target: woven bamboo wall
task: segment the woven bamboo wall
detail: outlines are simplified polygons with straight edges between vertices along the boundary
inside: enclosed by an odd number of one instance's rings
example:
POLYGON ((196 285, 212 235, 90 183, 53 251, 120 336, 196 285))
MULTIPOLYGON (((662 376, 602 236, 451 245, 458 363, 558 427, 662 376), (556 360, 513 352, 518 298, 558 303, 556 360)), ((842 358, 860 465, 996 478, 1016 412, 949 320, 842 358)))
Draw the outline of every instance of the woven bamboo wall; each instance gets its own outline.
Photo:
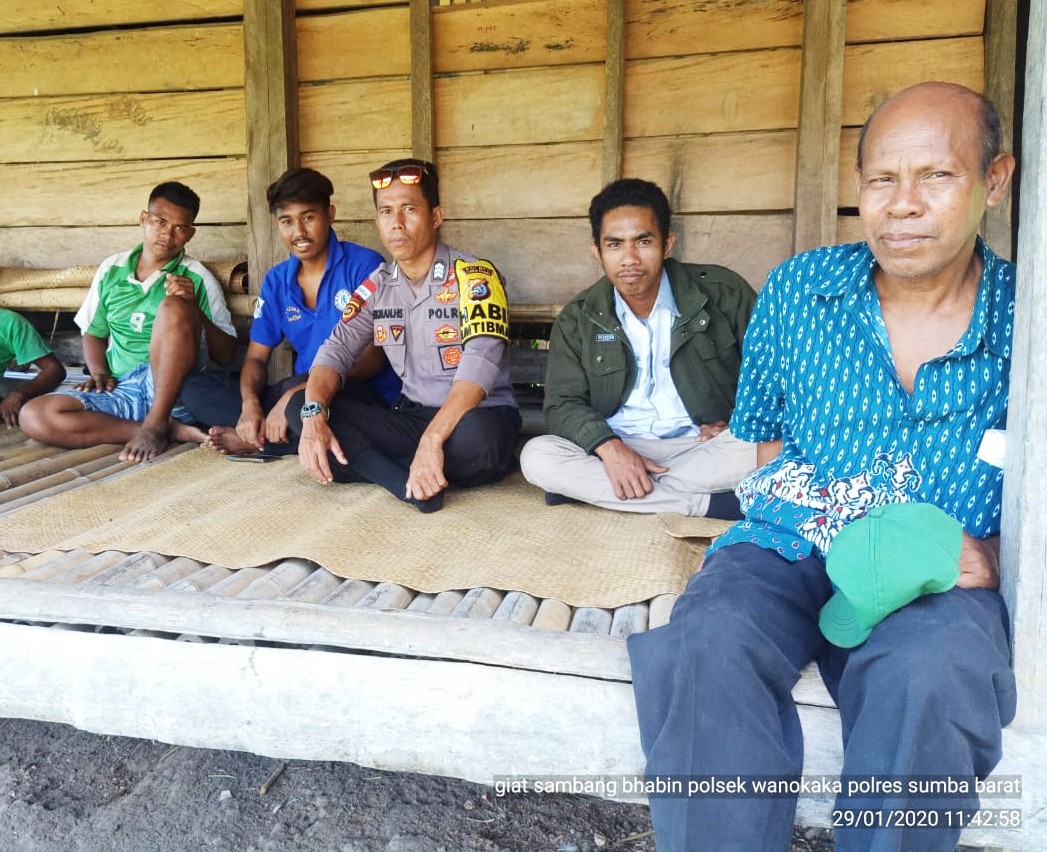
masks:
MULTIPOLYGON (((206 259, 236 256, 245 250, 246 188, 242 1, 193 2, 173 10, 129 0, 7 1, 0 12, 0 66, 6 70, 0 109, 0 178, 9 189, 0 212, 0 265, 57 266, 92 263, 136 240, 135 222, 150 186, 167 177, 185 180, 204 200, 194 252, 206 259)), ((520 302, 560 302, 590 282, 597 271, 588 251, 586 207, 603 180, 607 8, 594 0, 493 0, 431 7, 433 136, 447 214, 446 239, 497 261, 520 302)), ((677 0, 625 0, 622 173, 654 179, 669 192, 677 212, 679 257, 732 266, 758 286, 769 268, 792 252, 804 5, 800 0, 713 0, 699 4, 677 0)), ((412 148, 412 59, 410 6, 342 0, 297 0, 298 119, 301 160, 333 178, 342 234, 376 246, 367 170, 412 148)), ((856 127, 884 96, 919 79, 951 79, 981 89, 984 84, 984 0, 853 0, 847 5, 838 207, 856 203, 851 175, 856 127)), ((843 218, 837 238, 855 239, 854 220, 843 218)))

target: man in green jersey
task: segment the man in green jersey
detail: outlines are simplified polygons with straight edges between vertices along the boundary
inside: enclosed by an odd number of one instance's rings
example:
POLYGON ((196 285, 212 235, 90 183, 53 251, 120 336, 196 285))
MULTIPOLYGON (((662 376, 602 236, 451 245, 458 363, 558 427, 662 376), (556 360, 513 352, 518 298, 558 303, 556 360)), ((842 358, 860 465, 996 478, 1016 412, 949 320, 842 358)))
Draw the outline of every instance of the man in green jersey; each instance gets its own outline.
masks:
POLYGON ((67 374, 65 368, 40 335, 26 319, 13 311, 0 308, 0 420, 10 429, 18 426, 20 410, 28 400, 53 390, 67 374), (33 363, 38 369, 37 375, 23 383, 16 380, 6 381, 3 377, 4 371, 10 362, 22 367, 33 363))
POLYGON ((205 440, 206 434, 194 425, 191 413, 177 402, 182 383, 189 371, 204 367, 209 359, 227 365, 235 357, 236 335, 219 283, 201 263, 185 256, 184 248, 195 232, 194 223, 201 202, 195 192, 183 184, 168 181, 155 187, 140 217, 144 242, 130 251, 110 257, 101 264, 76 320, 82 331, 85 362, 90 376, 73 389, 35 398, 22 409, 19 423, 24 432, 37 440, 66 447, 80 447, 111 442, 125 444, 120 459, 138 462, 153 459, 173 441, 205 440))

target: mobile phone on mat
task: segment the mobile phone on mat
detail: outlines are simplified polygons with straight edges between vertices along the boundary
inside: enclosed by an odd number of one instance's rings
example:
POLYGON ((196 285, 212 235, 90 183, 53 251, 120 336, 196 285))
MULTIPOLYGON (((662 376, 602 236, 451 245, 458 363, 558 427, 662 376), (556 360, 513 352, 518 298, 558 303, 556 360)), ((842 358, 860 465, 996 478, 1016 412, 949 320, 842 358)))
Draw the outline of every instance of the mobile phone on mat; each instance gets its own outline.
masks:
POLYGON ((249 462, 264 463, 277 460, 282 457, 278 455, 263 453, 257 453, 253 454, 248 454, 244 455, 236 454, 227 455, 226 458, 231 461, 238 462, 249 462))

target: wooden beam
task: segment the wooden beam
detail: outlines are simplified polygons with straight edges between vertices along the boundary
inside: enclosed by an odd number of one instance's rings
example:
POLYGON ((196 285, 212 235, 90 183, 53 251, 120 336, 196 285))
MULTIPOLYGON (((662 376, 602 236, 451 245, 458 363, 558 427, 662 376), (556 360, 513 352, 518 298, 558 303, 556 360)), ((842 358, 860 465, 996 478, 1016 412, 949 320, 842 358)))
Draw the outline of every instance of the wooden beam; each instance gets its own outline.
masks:
MULTIPOLYGON (((644 775, 632 687, 628 683, 456 662, 229 644, 188 642, 0 623, 0 647, 4 647, 4 677, 0 679, 0 717, 27 718, 70 724, 100 734, 142 737, 193 747, 241 750, 284 759, 341 760, 383 769, 445 775, 491 785, 497 776, 603 776, 611 779, 644 775)), ((964 832, 960 840, 967 845, 1003 847, 1020 852, 1042 851, 1047 809, 1047 765, 1034 757, 1047 753, 1046 736, 1011 730, 1004 731, 1004 757, 997 774, 1022 776, 1022 799, 990 798, 984 806, 1021 810, 1021 827, 964 832)), ((836 776, 842 763, 839 718, 834 710, 803 705, 798 708, 804 735, 804 773, 809 776, 836 776)), ((827 825, 833 803, 829 793, 800 796, 796 818, 800 825, 827 825)))
MULTIPOLYGON (((1004 150, 1013 151, 1015 104, 1017 17, 1017 0, 987 0, 985 31, 985 95, 997 106, 1004 134, 1004 150)), ((996 253, 1013 260, 1014 235, 1012 215, 1014 200, 1013 193, 1005 203, 988 211, 983 226, 983 236, 996 253)))
MULTIPOLYGON (((266 641, 299 645, 313 645, 479 663, 488 665, 574 675, 629 682, 631 675, 623 638, 535 629, 486 618, 440 618, 401 610, 405 603, 394 605, 363 601, 352 607, 283 600, 220 598, 212 594, 194 594, 41 582, 37 579, 3 578, 0 617, 7 619, 101 625, 130 629, 147 629, 175 635, 188 634, 246 641, 266 641), (401 609, 397 611, 381 611, 383 606, 401 609)), ((369 594, 380 597, 382 588, 403 589, 389 584, 381 584, 369 594)))
POLYGON ((435 155, 433 108, 433 87, 432 25, 430 0, 411 0, 410 7, 411 91, 412 121, 411 138, 414 157, 433 162, 435 155))
POLYGON ((802 52, 800 112, 796 169, 795 221, 793 247, 798 252, 835 242, 839 164, 839 136, 842 114, 846 5, 835 0, 808 0, 804 5, 804 23, 802 52))
POLYGON ((625 52, 625 0, 607 0, 606 39, 604 86, 602 184, 606 185, 622 176, 623 153, 625 52))
POLYGON ((248 259, 251 292, 258 293, 265 272, 286 256, 265 201, 265 191, 269 184, 287 168, 297 165, 299 157, 297 110, 297 57, 294 0, 244 0, 245 94, 248 169, 247 188, 248 259))
POLYGON ((1047 730, 1047 667, 1043 663, 1043 647, 1047 632, 1047 549, 1047 493, 1042 476, 1047 464, 1047 349, 1041 341, 1047 325, 1047 303, 1038 280, 1047 262, 1047 244, 1042 237, 1047 231, 1047 156, 1040 141, 1047 130, 1047 75, 1043 74, 1047 56, 1047 0, 1031 0, 1022 134, 1023 138, 1018 247, 1017 303, 1014 317, 1003 521, 1002 590, 1013 619, 1014 664, 1018 685, 1019 705, 1016 726, 1037 731, 1047 730))

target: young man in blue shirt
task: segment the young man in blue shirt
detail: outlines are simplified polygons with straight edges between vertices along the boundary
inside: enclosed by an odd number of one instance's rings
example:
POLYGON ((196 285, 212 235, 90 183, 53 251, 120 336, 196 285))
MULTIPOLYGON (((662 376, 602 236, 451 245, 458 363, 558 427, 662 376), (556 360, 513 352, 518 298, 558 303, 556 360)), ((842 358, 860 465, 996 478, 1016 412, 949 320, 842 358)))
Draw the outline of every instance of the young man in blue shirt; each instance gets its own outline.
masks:
MULTIPOLYGON (((737 489, 746 518, 718 541, 674 608, 669 625, 629 639, 642 743, 652 776, 742 775, 799 780, 804 738, 791 692, 803 667, 815 659, 841 714, 846 778, 899 780, 901 793, 886 785, 867 795, 838 795, 837 850, 953 850, 962 826, 944 819, 888 827, 890 814, 977 808, 977 795, 910 799, 905 780, 918 776, 972 780, 986 777, 1001 757, 1001 728, 1013 718, 1016 700, 997 560, 1003 473, 985 449, 1006 420, 1015 268, 992 253, 977 234, 986 207, 1002 203, 1016 163, 1000 149, 1000 121, 990 102, 960 85, 927 82, 887 99, 861 130, 856 178, 866 243, 818 249, 793 258, 772 272, 757 301, 745 342, 733 433, 758 444, 759 467, 737 489), (883 612, 868 633, 846 642, 830 630, 822 610, 836 591, 825 568, 859 527, 890 533, 884 519, 907 505, 955 524, 954 587, 883 612)), ((651 798, 658 850, 789 849, 796 797, 738 797, 651 798)), ((882 537, 904 555, 885 566, 873 550, 856 565, 863 581, 873 572, 904 578, 921 572, 922 528, 882 537)))
MULTIPOLYGON (((255 307, 248 348, 240 376, 239 390, 212 375, 193 377, 183 386, 182 402, 201 421, 211 425, 206 443, 218 452, 248 454, 261 450, 281 454, 295 452, 298 443, 288 436, 286 410, 289 398, 305 385, 316 352, 339 320, 355 289, 384 261, 380 253, 347 241, 339 241, 333 229, 335 207, 330 203, 333 187, 329 179, 311 168, 294 168, 286 172, 267 189, 267 201, 290 257, 267 272, 255 307), (295 350, 294 375, 268 386, 268 363, 273 349, 286 338, 295 350)), ((370 346, 347 385, 357 398, 378 403, 391 403, 399 396, 400 382, 378 347, 370 346)))

